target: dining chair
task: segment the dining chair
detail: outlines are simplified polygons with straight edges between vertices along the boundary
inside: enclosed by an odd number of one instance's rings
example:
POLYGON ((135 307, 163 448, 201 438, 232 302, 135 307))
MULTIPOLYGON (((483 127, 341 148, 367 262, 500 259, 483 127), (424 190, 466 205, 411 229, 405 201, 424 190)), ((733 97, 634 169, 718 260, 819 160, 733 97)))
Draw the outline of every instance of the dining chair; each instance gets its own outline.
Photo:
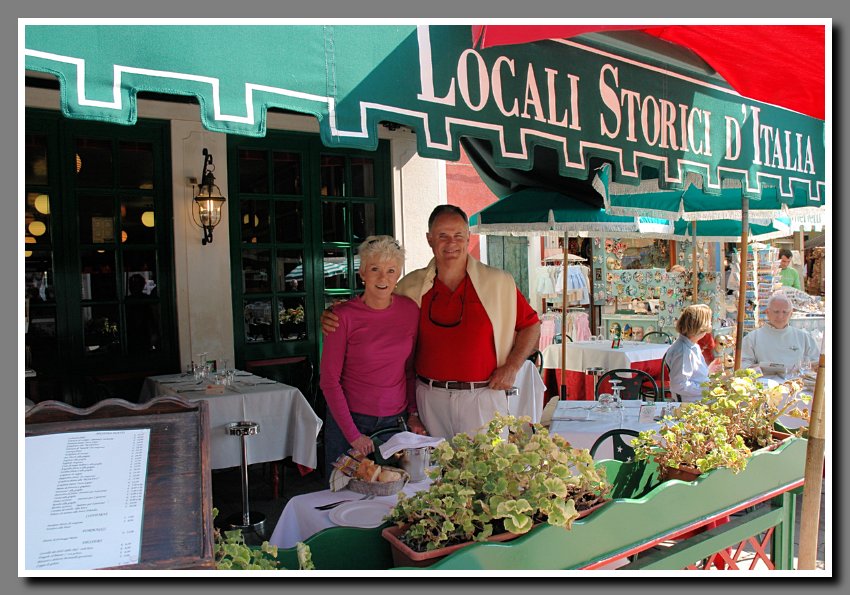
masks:
POLYGON ((634 448, 622 438, 623 436, 638 437, 639 433, 634 430, 622 428, 616 428, 605 432, 596 439, 591 447, 589 452, 591 457, 595 459, 595 455, 600 447, 606 440, 611 439, 612 443, 613 459, 619 461, 629 463, 634 462, 634 448))
POLYGON ((670 390, 670 385, 669 381, 670 373, 669 365, 667 362, 667 355, 666 352, 662 359, 659 390, 662 398, 661 400, 668 401, 675 400, 681 402, 681 396, 674 393, 670 390))
POLYGON ((654 379, 649 373, 642 370, 628 368, 608 370, 598 378, 594 392, 594 398, 598 400, 600 393, 613 393, 611 380, 619 381, 622 389, 620 396, 622 400, 654 400, 658 392, 658 386, 654 379))
POLYGON ((537 369, 542 376, 543 372, 543 356, 541 350, 535 350, 527 359, 532 362, 537 369))
POLYGON ((643 342, 652 343, 659 343, 672 344, 673 340, 672 336, 670 334, 663 331, 651 331, 644 334, 642 340, 643 342))
MULTIPOLYGON (((562 343, 562 338, 560 333, 559 333, 554 336, 553 343, 558 344, 562 343)), ((568 342, 573 342, 573 340, 570 335, 566 334, 563 336, 565 336, 568 342)))

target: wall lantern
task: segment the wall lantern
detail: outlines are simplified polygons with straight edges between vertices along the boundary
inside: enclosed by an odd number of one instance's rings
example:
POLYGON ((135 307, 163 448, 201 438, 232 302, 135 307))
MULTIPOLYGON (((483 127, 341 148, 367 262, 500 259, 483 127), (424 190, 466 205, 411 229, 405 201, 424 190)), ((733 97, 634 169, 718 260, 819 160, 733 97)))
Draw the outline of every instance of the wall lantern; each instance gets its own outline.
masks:
POLYGON ((214 184, 215 179, 212 172, 215 168, 212 156, 205 147, 202 152, 204 156, 204 164, 200 183, 195 194, 192 214, 195 224, 203 229, 204 235, 201 243, 205 245, 213 241, 213 228, 220 223, 222 216, 222 207, 226 199, 222 194, 218 186, 214 184))

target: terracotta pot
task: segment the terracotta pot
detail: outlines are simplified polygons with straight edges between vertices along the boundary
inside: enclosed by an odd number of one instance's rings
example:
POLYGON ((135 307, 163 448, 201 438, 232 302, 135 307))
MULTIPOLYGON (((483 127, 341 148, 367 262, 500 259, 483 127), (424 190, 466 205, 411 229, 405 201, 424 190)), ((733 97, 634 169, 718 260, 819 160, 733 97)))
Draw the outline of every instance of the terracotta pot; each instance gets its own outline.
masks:
POLYGON ((608 503, 611 499, 605 498, 599 500, 594 504, 586 508, 577 511, 579 519, 583 518, 591 514, 596 511, 604 505, 608 503))
MULTIPOLYGON (((400 540, 400 536, 407 528, 394 525, 382 530, 382 535, 390 544, 392 548, 393 563, 395 567, 426 567, 457 550, 479 542, 471 541, 444 547, 424 552, 416 552, 400 540)), ((487 538, 487 542, 502 542, 521 536, 517 534, 504 532, 487 538)))
POLYGON ((785 440, 793 435, 789 433, 772 430, 771 435, 773 439, 772 443, 758 450, 764 450, 771 451, 775 450, 781 446, 784 440, 785 440))
POLYGON ((696 467, 685 465, 681 465, 677 468, 673 468, 665 465, 659 464, 659 473, 661 481, 665 481, 673 479, 690 482, 695 480, 703 473, 696 467))
MULTIPOLYGON (((400 535, 407 530, 407 526, 399 527, 394 525, 383 530, 381 535, 391 544, 394 564, 397 567, 401 566, 410 567, 422 567, 431 565, 439 559, 448 555, 457 550, 477 542, 473 541, 448 546, 425 552, 417 552, 401 541, 400 535)), ((578 511, 578 516, 576 520, 586 517, 608 503, 611 499, 600 499, 593 505, 578 511)), ((487 540, 489 542, 503 542, 525 535, 506 532, 490 536, 487 540)), ((536 527, 542 523, 534 523, 532 530, 536 527)))

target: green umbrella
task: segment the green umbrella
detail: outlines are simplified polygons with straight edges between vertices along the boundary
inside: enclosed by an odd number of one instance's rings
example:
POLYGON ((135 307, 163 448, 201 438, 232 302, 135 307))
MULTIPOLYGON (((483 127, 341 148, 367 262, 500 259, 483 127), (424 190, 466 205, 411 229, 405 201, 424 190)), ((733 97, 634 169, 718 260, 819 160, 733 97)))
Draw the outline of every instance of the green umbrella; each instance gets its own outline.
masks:
POLYGON ((609 214, 605 210, 558 192, 527 188, 507 196, 469 217, 470 229, 473 233, 499 235, 549 235, 570 233, 583 237, 617 234, 622 237, 635 237, 656 234, 673 233, 670 221, 651 217, 617 216, 609 214))
MULTIPOLYGON (((581 237, 591 237, 616 234, 621 237, 634 237, 650 235, 672 234, 672 225, 666 220, 647 217, 621 216, 610 215, 604 210, 562 193, 534 188, 526 188, 505 197, 469 217, 470 232, 486 235, 564 235, 563 277, 565 286, 563 290, 566 296, 566 285, 568 260, 567 247, 569 233, 581 237)), ((561 378, 563 384, 566 374, 566 344, 564 340, 566 317, 562 315, 562 327, 561 378)))

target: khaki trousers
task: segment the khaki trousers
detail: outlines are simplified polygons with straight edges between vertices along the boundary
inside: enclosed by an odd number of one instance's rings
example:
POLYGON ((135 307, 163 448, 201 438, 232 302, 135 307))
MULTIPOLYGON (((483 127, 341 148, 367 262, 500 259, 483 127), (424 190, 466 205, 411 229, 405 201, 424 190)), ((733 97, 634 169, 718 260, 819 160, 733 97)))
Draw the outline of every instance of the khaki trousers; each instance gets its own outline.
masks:
POLYGON ((426 429, 431 436, 449 439, 457 433, 466 433, 471 436, 484 431, 497 412, 505 415, 509 415, 508 398, 505 391, 486 388, 467 390, 452 390, 433 387, 417 379, 416 397, 419 415, 426 429))

